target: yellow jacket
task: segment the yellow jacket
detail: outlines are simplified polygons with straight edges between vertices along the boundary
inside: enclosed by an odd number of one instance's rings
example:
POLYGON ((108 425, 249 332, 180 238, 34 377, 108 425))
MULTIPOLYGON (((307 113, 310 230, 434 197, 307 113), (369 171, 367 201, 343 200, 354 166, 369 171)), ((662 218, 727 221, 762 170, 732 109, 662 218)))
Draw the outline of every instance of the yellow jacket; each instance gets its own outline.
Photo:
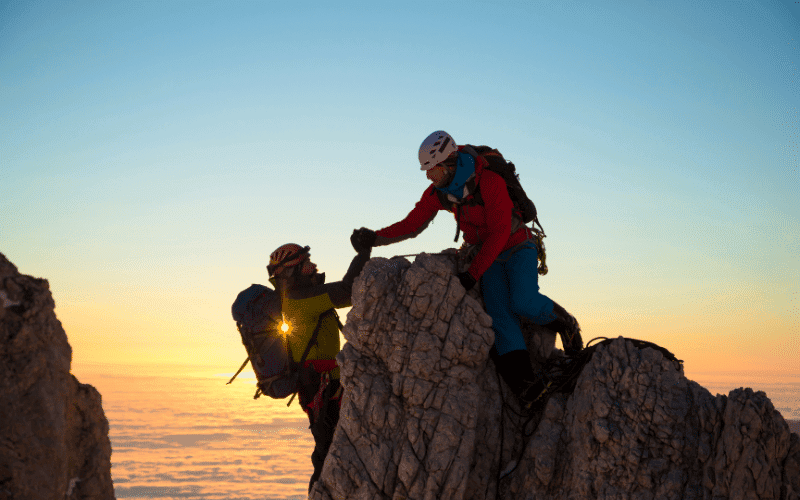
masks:
MULTIPOLYGON (((309 343, 321 315, 332 309, 351 306, 351 296, 352 284, 370 257, 370 251, 355 255, 347 272, 341 281, 324 284, 324 274, 315 275, 305 286, 294 286, 285 291, 282 302, 282 314, 291 327, 287 337, 293 360, 299 363, 309 343)), ((332 314, 322 318, 316 341, 310 349, 305 361, 334 361, 340 349, 338 318, 332 314)), ((331 373, 331 378, 339 379, 339 370, 337 366, 331 373)), ((330 365, 330 363, 320 363, 320 365, 330 365)), ((319 371, 320 366, 314 366, 319 371)))
MULTIPOLYGON (((294 362, 300 362, 302 355, 311 339, 313 332, 317 325, 320 315, 335 307, 328 293, 312 296, 307 298, 293 299, 290 292, 284 301, 282 311, 291 328, 288 337, 289 344, 294 362)), ((317 336, 316 344, 312 346, 306 360, 334 360, 340 349, 339 330, 336 317, 331 314, 322 319, 317 336)))

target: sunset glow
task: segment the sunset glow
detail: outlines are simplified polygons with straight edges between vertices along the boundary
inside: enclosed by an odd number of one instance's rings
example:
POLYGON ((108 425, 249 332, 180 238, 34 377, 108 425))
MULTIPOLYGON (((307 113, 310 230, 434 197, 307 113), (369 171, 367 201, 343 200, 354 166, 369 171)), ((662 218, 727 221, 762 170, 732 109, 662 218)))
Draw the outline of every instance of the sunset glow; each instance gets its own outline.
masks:
MULTIPOLYGON (((430 183, 416 158, 420 142, 434 130, 447 130, 459 144, 491 145, 512 161, 546 231, 547 275, 539 278, 540 289, 577 317, 585 339, 625 336, 656 342, 684 360, 685 374, 722 392, 750 383, 766 390, 785 414, 799 419, 800 332, 800 86, 800 3, 780 0, 633 2, 462 2, 458 3, 206 1, 71 2, 15 0, 0 2, 0 251, 25 274, 48 279, 58 317, 73 349, 72 371, 81 382, 98 386, 111 425, 113 474, 118 498, 303 498, 311 469, 309 421, 297 404, 254 397, 255 381, 249 367, 229 386, 224 385, 247 356, 230 311, 237 294, 254 283, 268 284, 268 255, 286 242, 309 246, 329 283, 343 278, 355 253, 349 238, 355 228, 379 229, 405 218, 430 183)), ((457 249, 453 215, 442 211, 420 236, 373 250, 373 258, 457 249)), ((284 319, 280 332, 291 335, 291 325, 284 319)))

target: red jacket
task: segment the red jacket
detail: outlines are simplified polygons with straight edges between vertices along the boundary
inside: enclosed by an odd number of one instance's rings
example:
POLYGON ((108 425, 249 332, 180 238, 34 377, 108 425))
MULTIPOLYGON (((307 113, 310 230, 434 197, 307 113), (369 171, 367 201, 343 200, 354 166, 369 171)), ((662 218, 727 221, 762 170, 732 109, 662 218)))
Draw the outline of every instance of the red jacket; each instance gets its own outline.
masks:
MULTIPOLYGON (((477 281, 491 265, 501 252, 518 244, 530 237, 530 230, 523 225, 512 236, 510 232, 512 224, 512 202, 508 194, 506 183, 500 175, 483 168, 488 165, 485 159, 477 157, 475 169, 476 182, 484 204, 468 205, 472 195, 467 196, 460 210, 460 225, 465 241, 471 244, 481 244, 479 251, 469 267, 468 271, 477 281)), ((426 190, 411 212, 403 220, 376 232, 377 236, 390 240, 389 243, 415 236, 428 225, 439 210, 448 210, 456 214, 455 210, 442 206, 432 184, 426 190)))

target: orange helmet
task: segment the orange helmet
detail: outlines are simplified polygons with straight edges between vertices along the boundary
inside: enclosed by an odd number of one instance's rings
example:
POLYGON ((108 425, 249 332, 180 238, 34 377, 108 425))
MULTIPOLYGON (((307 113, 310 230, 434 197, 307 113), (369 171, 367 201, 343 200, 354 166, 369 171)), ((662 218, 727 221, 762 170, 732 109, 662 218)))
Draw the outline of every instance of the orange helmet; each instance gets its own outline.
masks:
POLYGON ((274 277, 286 268, 297 266, 303 262, 308 258, 310 246, 301 247, 297 244, 291 243, 280 246, 270 256, 270 261, 267 267, 270 277, 274 277))

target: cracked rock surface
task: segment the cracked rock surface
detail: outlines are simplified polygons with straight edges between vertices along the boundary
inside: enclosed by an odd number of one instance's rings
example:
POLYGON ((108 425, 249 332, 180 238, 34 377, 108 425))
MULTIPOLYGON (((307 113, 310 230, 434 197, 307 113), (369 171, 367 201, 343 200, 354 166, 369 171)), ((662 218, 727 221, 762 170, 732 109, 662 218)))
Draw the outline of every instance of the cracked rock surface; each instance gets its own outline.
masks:
POLYGON ((108 436, 109 426, 101 405, 101 396, 92 386, 80 383, 70 372, 72 352, 65 333, 54 312, 54 302, 46 280, 23 275, 0 252, 0 499, 114 499, 114 493, 110 471, 111 444, 108 436))
MULTIPOLYGON (((310 494, 311 499, 417 500, 450 499, 787 499, 797 499, 800 491, 800 442, 764 393, 742 388, 716 397, 684 376, 682 367, 653 348, 640 349, 622 338, 598 347, 582 371, 571 394, 555 393, 542 410, 528 417, 521 414, 514 397, 498 377, 487 355, 494 339, 490 318, 484 311, 478 291, 465 292, 454 274, 457 270, 453 256, 421 254, 413 264, 402 258, 372 258, 353 286, 353 306, 343 333, 347 342, 338 357, 345 391, 339 423, 321 475, 310 494)), ((524 328, 532 360, 562 355, 553 348, 554 335, 527 323, 524 328)))

